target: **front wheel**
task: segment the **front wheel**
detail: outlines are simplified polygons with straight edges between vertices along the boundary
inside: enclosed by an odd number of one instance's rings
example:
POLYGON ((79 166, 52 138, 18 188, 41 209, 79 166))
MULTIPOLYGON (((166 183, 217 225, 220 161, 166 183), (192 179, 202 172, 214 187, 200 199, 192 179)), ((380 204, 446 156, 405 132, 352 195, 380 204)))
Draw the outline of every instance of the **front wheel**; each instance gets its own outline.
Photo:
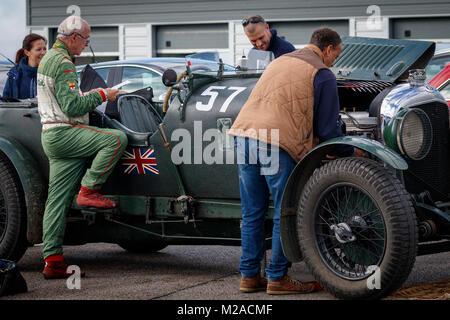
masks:
POLYGON ((299 243, 305 261, 317 280, 331 293, 340 299, 378 299, 388 295, 400 287, 407 278, 414 264, 417 251, 418 233, 415 213, 410 196, 398 179, 382 166, 372 160, 356 158, 345 158, 330 162, 315 171, 306 184, 301 196, 297 214, 297 228, 299 243))
POLYGON ((27 229, 27 216, 24 197, 20 181, 15 170, 9 161, 0 154, 0 258, 11 260, 17 262, 24 254, 28 246, 26 235, 27 229))

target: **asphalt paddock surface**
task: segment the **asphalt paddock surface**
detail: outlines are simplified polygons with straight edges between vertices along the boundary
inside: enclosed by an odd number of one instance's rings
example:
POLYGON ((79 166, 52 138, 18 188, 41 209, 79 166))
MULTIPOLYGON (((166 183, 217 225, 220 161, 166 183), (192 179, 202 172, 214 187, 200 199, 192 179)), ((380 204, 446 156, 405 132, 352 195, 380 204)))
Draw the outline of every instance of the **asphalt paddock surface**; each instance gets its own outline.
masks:
POLYGON ((445 279, 430 282, 409 287, 404 287, 396 291, 390 298, 393 299, 404 299, 406 298, 410 300, 450 300, 450 277, 445 279))
MULTIPOLYGON (((28 284, 28 292, 0 298, 2 300, 90 300, 94 299, 107 300, 242 300, 248 302, 252 300, 336 300, 333 296, 325 291, 302 295, 284 295, 278 296, 268 295, 264 292, 245 294, 239 292, 240 275, 238 269, 241 247, 221 246, 170 246, 156 253, 148 254, 130 254, 116 244, 96 243, 79 246, 64 246, 64 254, 67 263, 78 265, 87 275, 78 283, 74 280, 68 284, 65 279, 45 280, 42 275, 43 263, 41 256, 42 247, 36 246, 29 248, 18 264, 19 269, 28 284)), ((450 278, 450 252, 417 257, 415 265, 404 287, 450 278)), ((290 275, 302 281, 311 281, 313 278, 304 263, 294 263, 289 272, 290 275)))

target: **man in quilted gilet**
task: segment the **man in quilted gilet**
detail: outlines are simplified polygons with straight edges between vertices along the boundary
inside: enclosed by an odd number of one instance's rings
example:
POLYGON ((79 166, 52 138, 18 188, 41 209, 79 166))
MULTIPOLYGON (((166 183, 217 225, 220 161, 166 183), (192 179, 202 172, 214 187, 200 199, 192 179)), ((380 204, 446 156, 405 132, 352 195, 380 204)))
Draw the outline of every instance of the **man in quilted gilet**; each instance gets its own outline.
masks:
POLYGON ((84 94, 79 89, 77 75, 74 63, 75 59, 89 43, 90 27, 86 21, 76 16, 70 16, 60 24, 56 42, 41 61, 38 70, 37 85, 38 107, 42 125, 42 144, 50 165, 48 195, 43 220, 43 254, 45 265, 43 273, 45 278, 66 278, 73 274, 68 272, 62 256, 62 247, 66 223, 66 215, 81 181, 81 189, 77 198, 77 205, 102 208, 111 208, 116 206, 115 202, 104 197, 98 192, 119 159, 127 144, 127 136, 118 130, 100 128, 89 126, 89 113, 104 101, 115 101, 118 90, 112 89, 96 89, 84 94), (85 171, 86 160, 94 155, 91 167, 85 171))
MULTIPOLYGON (((328 28, 321 28, 313 32, 310 42, 305 48, 285 54, 271 62, 255 86, 249 98, 238 115, 229 133, 235 136, 242 207, 242 226, 241 230, 242 252, 239 268, 242 276, 240 286, 241 292, 252 292, 264 290, 269 294, 309 293, 321 289, 320 285, 314 282, 306 283, 291 278, 286 274, 291 264, 284 255, 281 247, 279 223, 281 202, 284 189, 291 172, 304 155, 320 142, 343 135, 339 122, 339 100, 335 75, 329 70, 342 50, 342 42, 339 34, 328 28), (265 249, 264 219, 268 208, 270 193, 273 199, 275 209, 272 234, 272 256, 266 271, 268 280, 260 276, 260 265, 265 249)), ((353 147, 343 146, 335 150, 338 156, 351 156, 354 152, 353 147)))

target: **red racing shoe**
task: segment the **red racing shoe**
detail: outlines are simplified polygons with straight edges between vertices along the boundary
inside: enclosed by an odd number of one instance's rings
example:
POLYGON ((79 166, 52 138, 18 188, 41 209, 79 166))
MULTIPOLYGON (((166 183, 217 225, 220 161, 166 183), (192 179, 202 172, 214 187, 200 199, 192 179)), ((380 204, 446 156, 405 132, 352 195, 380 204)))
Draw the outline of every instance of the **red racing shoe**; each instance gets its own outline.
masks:
POLYGON ((88 207, 105 208, 112 208, 116 207, 117 203, 113 201, 102 196, 99 192, 95 190, 91 190, 81 186, 81 188, 77 198, 77 204, 80 206, 88 207))
MULTIPOLYGON (((53 255, 45 260, 45 266, 43 271, 43 275, 45 279, 64 279, 69 277, 75 274, 75 270, 71 270, 71 272, 68 272, 68 266, 63 260, 62 255, 53 255)), ((85 272, 81 272, 79 277, 85 277, 85 272)))

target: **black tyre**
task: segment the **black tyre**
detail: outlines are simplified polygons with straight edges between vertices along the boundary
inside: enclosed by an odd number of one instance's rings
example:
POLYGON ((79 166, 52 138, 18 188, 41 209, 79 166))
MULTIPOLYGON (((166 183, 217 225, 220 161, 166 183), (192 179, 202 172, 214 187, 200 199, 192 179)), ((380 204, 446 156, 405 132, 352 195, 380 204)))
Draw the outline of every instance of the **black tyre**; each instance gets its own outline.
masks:
POLYGON ((0 154, 0 258, 11 260, 17 262, 23 255, 28 247, 28 243, 26 238, 27 226, 27 217, 24 197, 20 181, 15 170, 9 161, 0 154))
POLYGON ((418 232, 415 213, 410 196, 398 179, 380 165, 372 160, 357 158, 345 158, 330 162, 315 171, 308 181, 302 193, 297 213, 297 228, 300 246, 306 263, 317 280, 331 293, 341 299, 380 299, 398 289, 407 278, 414 264, 417 252, 418 232))
POLYGON ((139 242, 125 241, 121 241, 118 245, 127 251, 133 253, 153 253, 161 250, 167 247, 167 246, 168 245, 163 242, 158 241, 150 242, 139 242))

